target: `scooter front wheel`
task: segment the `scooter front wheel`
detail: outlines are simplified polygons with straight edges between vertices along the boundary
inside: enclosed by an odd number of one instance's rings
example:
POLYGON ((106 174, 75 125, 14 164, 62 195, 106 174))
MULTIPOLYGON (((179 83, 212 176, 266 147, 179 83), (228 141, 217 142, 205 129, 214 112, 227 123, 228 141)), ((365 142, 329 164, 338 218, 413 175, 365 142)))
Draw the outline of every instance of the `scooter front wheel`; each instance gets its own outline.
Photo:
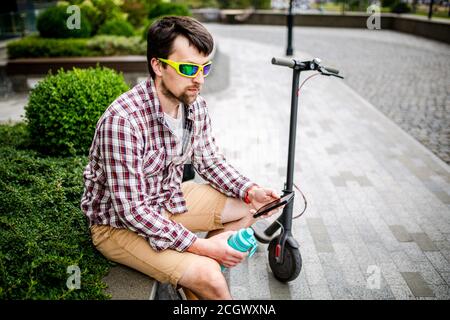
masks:
POLYGON ((300 273, 302 266, 302 260, 301 255, 298 248, 294 248, 286 241, 285 246, 283 252, 283 262, 279 264, 276 260, 276 248, 278 244, 279 238, 278 236, 270 241, 268 249, 269 252, 268 255, 269 264, 274 275, 276 279, 282 282, 288 282, 293 280, 297 278, 300 273))

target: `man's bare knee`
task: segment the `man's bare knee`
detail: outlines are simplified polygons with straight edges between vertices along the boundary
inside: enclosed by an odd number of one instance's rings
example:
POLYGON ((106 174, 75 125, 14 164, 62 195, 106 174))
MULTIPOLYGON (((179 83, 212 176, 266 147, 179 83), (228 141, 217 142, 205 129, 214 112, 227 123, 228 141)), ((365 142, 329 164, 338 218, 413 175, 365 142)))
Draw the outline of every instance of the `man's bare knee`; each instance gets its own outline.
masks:
POLYGON ((228 198, 226 201, 224 208, 221 215, 222 217, 222 222, 223 224, 239 220, 250 215, 250 206, 238 199, 234 198, 228 198))
POLYGON ((215 260, 207 257, 202 257, 195 262, 191 264, 179 280, 179 285, 190 289, 205 299, 229 299, 231 298, 226 281, 221 271, 220 266, 215 260))

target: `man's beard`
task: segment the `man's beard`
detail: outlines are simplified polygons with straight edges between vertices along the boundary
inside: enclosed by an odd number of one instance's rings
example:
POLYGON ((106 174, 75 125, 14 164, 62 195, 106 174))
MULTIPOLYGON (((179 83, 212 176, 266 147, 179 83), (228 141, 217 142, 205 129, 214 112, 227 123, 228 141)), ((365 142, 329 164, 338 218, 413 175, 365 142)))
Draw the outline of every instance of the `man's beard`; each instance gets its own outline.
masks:
POLYGON ((177 101, 183 103, 184 105, 188 105, 194 102, 197 98, 198 93, 194 95, 190 95, 185 91, 179 96, 175 96, 167 87, 162 79, 161 84, 161 88, 162 94, 172 101, 177 101))

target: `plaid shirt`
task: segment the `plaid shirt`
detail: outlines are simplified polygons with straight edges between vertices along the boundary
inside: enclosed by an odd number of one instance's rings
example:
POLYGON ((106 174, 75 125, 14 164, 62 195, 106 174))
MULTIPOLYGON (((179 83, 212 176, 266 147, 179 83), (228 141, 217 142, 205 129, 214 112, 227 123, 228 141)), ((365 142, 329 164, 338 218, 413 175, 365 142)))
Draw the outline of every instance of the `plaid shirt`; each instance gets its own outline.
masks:
POLYGON ((129 229, 148 239, 151 247, 158 251, 170 248, 181 252, 185 250, 196 240, 197 236, 180 224, 166 218, 162 214, 164 208, 173 214, 182 214, 188 211, 181 189, 184 163, 190 160, 199 175, 211 184, 214 188, 228 196, 244 199, 247 189, 254 184, 229 165, 219 151, 211 132, 211 122, 205 101, 200 95, 193 104, 185 106, 185 117, 183 147, 181 156, 176 155, 177 140, 165 122, 164 115, 156 93, 154 81, 150 78, 140 83, 117 98, 108 108, 98 121, 89 156, 89 162, 83 173, 85 188, 81 203, 81 208, 89 220, 90 225, 97 224, 129 229))

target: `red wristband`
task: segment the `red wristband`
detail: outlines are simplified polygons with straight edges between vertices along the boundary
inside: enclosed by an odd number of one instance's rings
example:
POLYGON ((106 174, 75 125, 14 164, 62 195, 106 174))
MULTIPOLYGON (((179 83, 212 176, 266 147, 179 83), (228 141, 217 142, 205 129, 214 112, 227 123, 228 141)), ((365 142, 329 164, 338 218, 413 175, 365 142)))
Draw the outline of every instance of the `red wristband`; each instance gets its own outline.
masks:
POLYGON ((251 202, 249 198, 248 197, 248 193, 247 191, 245 198, 244 197, 244 201, 246 204, 250 204, 251 202))

